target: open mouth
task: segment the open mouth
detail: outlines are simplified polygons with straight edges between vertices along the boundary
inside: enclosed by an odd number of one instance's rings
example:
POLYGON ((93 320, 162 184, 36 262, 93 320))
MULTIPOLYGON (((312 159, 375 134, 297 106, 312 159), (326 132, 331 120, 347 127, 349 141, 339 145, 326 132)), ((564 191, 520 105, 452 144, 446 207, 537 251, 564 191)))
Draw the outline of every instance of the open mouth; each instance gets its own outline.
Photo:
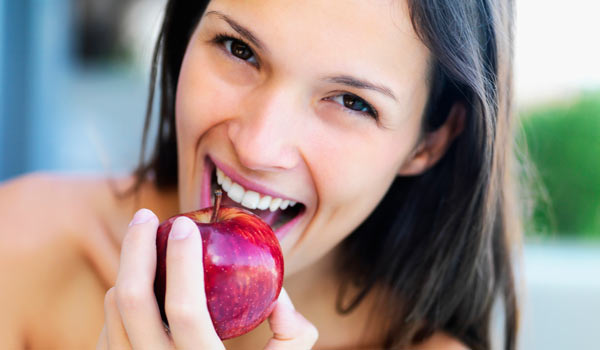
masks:
POLYGON ((220 188, 223 192, 222 205, 232 206, 242 208, 251 212, 260 217, 269 225, 280 239, 295 224, 305 211, 305 205, 291 200, 272 196, 248 189, 237 183, 229 177, 209 159, 206 160, 207 170, 210 171, 210 206, 214 201, 214 194, 215 190, 220 188))

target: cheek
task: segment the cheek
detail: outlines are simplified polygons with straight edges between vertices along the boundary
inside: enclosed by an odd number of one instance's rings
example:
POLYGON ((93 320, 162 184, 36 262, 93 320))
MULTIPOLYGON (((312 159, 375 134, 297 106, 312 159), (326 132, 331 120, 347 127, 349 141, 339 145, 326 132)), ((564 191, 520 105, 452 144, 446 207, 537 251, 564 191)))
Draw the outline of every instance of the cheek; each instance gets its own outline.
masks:
POLYGON ((197 143, 198 139, 213 126, 235 115, 233 108, 238 104, 239 98, 236 94, 236 89, 232 89, 221 76, 214 60, 209 59, 207 54, 198 49, 188 49, 183 60, 177 87, 175 111, 178 140, 181 152, 185 152, 188 147, 197 143))
POLYGON ((398 169, 411 150, 412 138, 408 133, 388 133, 377 129, 370 132, 365 132, 360 135, 349 136, 347 133, 338 135, 333 131, 314 139, 312 153, 317 161, 312 163, 320 168, 314 171, 319 173, 318 185, 321 193, 320 198, 336 206, 347 205, 347 203, 362 203, 368 206, 374 206, 384 194, 396 175, 398 169))

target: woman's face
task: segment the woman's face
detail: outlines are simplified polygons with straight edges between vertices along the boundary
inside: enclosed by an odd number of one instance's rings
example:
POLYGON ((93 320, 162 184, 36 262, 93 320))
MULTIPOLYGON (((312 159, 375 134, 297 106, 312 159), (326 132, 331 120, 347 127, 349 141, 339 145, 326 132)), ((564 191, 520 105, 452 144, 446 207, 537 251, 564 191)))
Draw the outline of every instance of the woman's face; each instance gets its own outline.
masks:
POLYGON ((317 260, 353 231, 370 213, 384 195, 394 178, 407 166, 419 138, 421 119, 428 91, 426 82, 428 51, 414 33, 405 3, 396 1, 338 0, 213 0, 191 37, 181 68, 176 95, 176 124, 178 141, 180 210, 190 211, 211 205, 210 193, 217 185, 215 166, 226 175, 222 179, 226 203, 242 202, 236 206, 267 208, 253 210, 275 228, 284 253, 287 273, 291 273, 317 260), (294 207, 285 208, 286 200, 298 202, 294 207))

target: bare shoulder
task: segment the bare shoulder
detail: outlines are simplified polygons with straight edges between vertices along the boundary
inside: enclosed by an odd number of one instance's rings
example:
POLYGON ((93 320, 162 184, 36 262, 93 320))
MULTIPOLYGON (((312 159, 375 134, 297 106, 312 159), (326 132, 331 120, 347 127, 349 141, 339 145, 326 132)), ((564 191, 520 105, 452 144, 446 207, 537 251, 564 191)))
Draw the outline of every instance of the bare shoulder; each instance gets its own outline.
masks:
POLYGON ((18 225, 21 232, 17 235, 4 229, 0 237, 3 243, 8 240, 19 246, 43 243, 43 239, 63 231, 64 226, 76 226, 82 214, 86 212, 89 205, 85 207, 77 204, 85 202, 94 196, 93 182, 87 179, 44 173, 34 173, 10 180, 0 185, 0 217, 4 225, 8 223, 10 227, 18 225))
MULTIPOLYGON (((72 176, 43 173, 36 173, 17 178, 0 184, 0 276, 0 283, 3 287, 0 299, 0 308, 4 311, 0 317, 0 348, 20 348, 24 339, 18 338, 17 334, 32 333, 33 320, 43 320, 47 323, 60 324, 54 316, 61 313, 56 307, 66 308, 62 301, 74 284, 81 285, 82 278, 97 284, 92 277, 96 271, 90 271, 87 262, 94 262, 86 254, 87 247, 94 246, 99 251, 118 251, 118 247, 112 247, 108 241, 106 216, 115 211, 106 181, 99 177, 72 176)), ((111 268, 109 263, 104 268, 111 268)))
MULTIPOLYGON (((125 227, 134 210, 133 199, 117 196, 117 191, 126 187, 132 181, 132 177, 124 177, 116 179, 110 179, 100 176, 89 176, 43 173, 34 173, 0 184, 0 218, 3 228, 0 232, 0 259, 24 257, 33 257, 40 254, 56 254, 62 256, 67 256, 72 253, 81 255, 92 254, 91 261, 112 260, 119 245, 119 231, 125 227)), ((105 264, 95 264, 105 271, 100 271, 103 277, 110 278, 108 269, 116 265, 117 261, 105 264)), ((33 263, 38 259, 27 259, 33 263)))
POLYGON ((33 173, 0 184, 0 221, 2 225, 0 232, 0 250, 8 249, 14 252, 26 252, 53 246, 51 242, 68 241, 81 247, 92 245, 95 252, 102 246, 97 240, 99 236, 104 236, 118 246, 128 222, 139 207, 145 207, 154 211, 162 219, 177 213, 178 203, 176 190, 157 190, 151 181, 144 182, 136 195, 125 195, 127 191, 132 188, 135 179, 132 175, 111 178, 91 175, 84 176, 78 175, 43 173, 33 173))
MULTIPOLYGON (((107 179, 99 176, 79 176, 62 174, 40 173, 32 173, 0 184, 0 219, 4 226, 0 233, 0 246, 10 245, 11 249, 15 251, 25 251, 47 246, 49 242, 62 239, 69 239, 74 241, 80 238, 90 230, 96 230, 101 226, 111 226, 111 221, 125 220, 129 213, 123 212, 123 208, 119 208, 122 204, 115 196, 107 179)), ((115 183, 124 183, 127 179, 117 179, 115 183)))

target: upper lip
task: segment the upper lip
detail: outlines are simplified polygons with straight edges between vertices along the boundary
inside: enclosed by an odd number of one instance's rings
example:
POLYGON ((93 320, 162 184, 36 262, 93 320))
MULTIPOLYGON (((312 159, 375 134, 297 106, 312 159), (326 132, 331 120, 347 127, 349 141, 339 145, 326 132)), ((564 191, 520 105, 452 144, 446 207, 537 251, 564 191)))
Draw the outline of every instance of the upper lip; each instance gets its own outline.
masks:
POLYGON ((251 190, 259 193, 268 195, 274 198, 281 198, 284 200, 288 200, 292 201, 299 202, 298 200, 294 199, 272 190, 264 186, 251 181, 244 178, 232 169, 233 168, 226 164, 221 162, 210 156, 209 155, 209 159, 228 177, 234 182, 239 184, 246 190, 251 190))

